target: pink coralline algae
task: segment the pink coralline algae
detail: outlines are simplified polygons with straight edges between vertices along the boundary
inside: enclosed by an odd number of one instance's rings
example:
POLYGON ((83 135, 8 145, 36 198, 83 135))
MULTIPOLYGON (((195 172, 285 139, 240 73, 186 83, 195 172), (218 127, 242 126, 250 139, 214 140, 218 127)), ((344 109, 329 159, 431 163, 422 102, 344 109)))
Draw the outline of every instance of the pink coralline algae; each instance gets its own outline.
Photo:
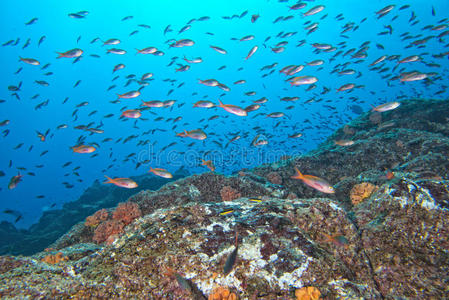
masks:
POLYGON ((99 244, 107 241, 107 244, 111 244, 115 238, 111 240, 111 237, 115 237, 122 233, 123 231, 124 226, 125 226, 123 222, 115 220, 108 220, 108 221, 101 223, 96 229, 93 238, 94 241, 99 244))
POLYGON ((229 186, 224 186, 220 191, 220 193, 222 201, 231 201, 233 200, 241 197, 241 193, 239 192, 235 189, 229 186))
POLYGON ((86 219, 85 226, 94 226, 98 225, 94 232, 93 241, 99 244, 105 242, 108 244, 110 244, 122 233, 125 226, 129 224, 134 220, 142 215, 141 211, 137 203, 129 202, 119 203, 112 215, 112 219, 109 218, 109 215, 105 209, 103 209, 97 212, 92 216, 90 216, 86 219))
POLYGON ((266 177, 270 183, 271 182, 273 184, 282 185, 282 179, 281 175, 277 172, 271 172, 267 174, 266 177))
POLYGON ((106 209, 102 209, 98 211, 93 215, 87 217, 85 221, 85 226, 90 226, 94 227, 98 225, 102 222, 107 220, 109 216, 109 215, 106 209))
POLYGON ((129 224, 135 219, 142 216, 141 210, 140 209, 137 203, 131 202, 122 202, 124 203, 119 203, 119 204, 113 214, 112 218, 115 220, 120 221, 124 223, 124 225, 128 225, 129 224))

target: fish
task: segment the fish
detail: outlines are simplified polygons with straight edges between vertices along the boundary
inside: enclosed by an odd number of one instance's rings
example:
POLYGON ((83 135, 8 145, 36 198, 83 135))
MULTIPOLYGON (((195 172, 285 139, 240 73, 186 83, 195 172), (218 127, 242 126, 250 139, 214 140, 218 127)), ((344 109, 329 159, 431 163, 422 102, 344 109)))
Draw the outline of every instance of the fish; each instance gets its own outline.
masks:
POLYGON ((72 49, 65 52, 57 52, 59 56, 56 58, 75 58, 79 57, 83 54, 83 50, 82 50, 78 48, 74 48, 76 49, 72 49))
POLYGON ((211 44, 210 48, 211 48, 218 52, 219 53, 223 54, 227 54, 227 51, 224 49, 217 46, 212 46, 211 44))
POLYGON ((301 77, 296 77, 289 79, 291 86, 306 85, 315 83, 319 80, 316 77, 312 76, 299 76, 301 77))
POLYGON ((191 299, 200 300, 207 300, 207 299, 204 295, 201 290, 199 290, 193 282, 189 279, 187 279, 182 276, 169 267, 166 267, 166 272, 163 273, 164 276, 172 277, 175 278, 180 288, 185 291, 188 292, 191 299))
POLYGON ((249 198, 248 201, 256 203, 258 203, 262 202, 262 199, 258 198, 249 198))
POLYGON ((8 189, 13 189, 17 187, 18 183, 22 181, 22 177, 25 175, 21 175, 19 172, 18 175, 13 176, 10 180, 9 184, 8 185, 8 189))
POLYGON ((71 147, 72 151, 78 153, 91 153, 97 150, 96 149, 96 148, 92 146, 84 145, 77 145, 79 146, 75 146, 71 147))
POLYGON ((195 129, 197 130, 186 131, 176 134, 176 136, 183 137, 189 137, 193 139, 199 140, 203 140, 207 138, 207 135, 200 129, 195 129))
POLYGON ((354 144, 354 141, 350 140, 338 140, 334 141, 335 144, 341 146, 350 146, 354 144))
POLYGON ((390 102, 374 107, 373 107, 372 111, 383 112, 384 112, 395 109, 400 106, 400 102, 393 101, 395 102, 390 102))
POLYGON ((149 173, 150 172, 160 177, 166 178, 168 179, 173 178, 173 175, 165 169, 159 168, 154 168, 150 167, 149 173))
POLYGON ((309 16, 314 15, 324 10, 325 8, 325 6, 323 5, 320 5, 316 6, 307 11, 308 12, 303 13, 303 16, 309 16))
POLYGON ((21 61, 31 65, 40 65, 40 62, 38 60, 31 58, 25 58, 19 57, 19 61, 21 61))
POLYGON ((295 167, 296 174, 290 178, 302 180, 305 184, 315 189, 324 193, 332 194, 336 192, 335 191, 333 187, 326 181, 325 180, 315 176, 309 175, 304 175, 299 171, 297 167, 295 167))
POLYGON ((250 58, 258 49, 258 46, 254 46, 249 52, 246 58, 244 59, 246 60, 250 58))
POLYGON ((219 107, 220 107, 229 112, 238 116, 247 116, 247 111, 240 107, 235 105, 227 104, 223 104, 220 99, 218 99, 219 103, 220 104, 216 106, 219 107))
POLYGON ((35 17, 33 18, 24 24, 28 26, 29 25, 35 24, 38 20, 38 19, 39 18, 35 17))
POLYGON ((123 55, 127 53, 126 50, 115 48, 111 48, 107 50, 107 53, 110 53, 119 55, 123 55))
POLYGON ((215 167, 212 161, 213 160, 208 160, 206 161, 202 159, 202 165, 208 166, 207 167, 213 172, 215 171, 215 167))
POLYGON ((260 16, 257 14, 255 14, 251 16, 251 23, 255 23, 260 16))
POLYGON ((221 216, 227 215, 233 213, 234 211, 234 209, 226 209, 222 211, 218 214, 221 216))
POLYGON ((331 243, 338 247, 342 247, 347 248, 348 246, 348 240, 345 236, 338 234, 333 235, 329 235, 325 233, 322 234, 326 237, 326 240, 331 243))
POLYGON ((105 175, 104 175, 107 179, 108 180, 102 183, 107 184, 111 183, 117 186, 130 189, 138 187, 138 185, 136 182, 129 178, 111 178, 105 175))
POLYGON ((1 123, 0 121, 0 127, 8 125, 10 122, 11 121, 7 119, 5 121, 4 119, 1 123))
POLYGON ((236 232, 235 239, 235 244, 234 249, 229 255, 227 258, 223 268, 223 273, 226 277, 231 271, 236 261, 238 252, 238 232, 236 232))
POLYGON ((132 99, 137 97, 141 95, 140 91, 131 91, 127 92, 123 94, 117 94, 118 98, 116 99, 132 99))
POLYGON ((131 110, 126 110, 122 112, 122 116, 129 118, 133 118, 136 119, 141 117, 141 111, 136 109, 129 109, 131 110))
POLYGON ((159 50, 155 47, 145 47, 147 48, 140 49, 136 49, 137 51, 137 53, 144 54, 153 54, 157 52, 159 50))

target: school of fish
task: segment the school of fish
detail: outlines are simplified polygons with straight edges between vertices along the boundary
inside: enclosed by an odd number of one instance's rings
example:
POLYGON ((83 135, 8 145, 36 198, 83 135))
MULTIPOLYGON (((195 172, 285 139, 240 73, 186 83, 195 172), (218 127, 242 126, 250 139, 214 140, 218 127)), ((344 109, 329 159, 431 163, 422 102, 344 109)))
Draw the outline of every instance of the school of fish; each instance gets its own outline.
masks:
MULTIPOLYGON (((22 36, 1 42, 2 47, 15 47, 17 70, 14 74, 4 74, 1 103, 16 101, 18 105, 32 106, 37 116, 53 105, 62 105, 72 111, 70 118, 54 117, 60 124, 52 128, 29 128, 36 136, 36 140, 27 140, 11 146, 6 139, 15 133, 10 125, 28 120, 8 118, 8 113, 2 113, 0 121, 2 146, 29 156, 38 143, 58 142, 39 152, 37 164, 23 166, 20 161, 9 160, 9 165, 0 166, 0 176, 9 176, 8 189, 17 189, 30 176, 39 177, 51 152, 65 153, 68 158, 60 167, 65 173, 65 180, 51 179, 70 190, 83 181, 83 172, 91 171, 78 162, 83 156, 108 162, 97 171, 107 178, 103 183, 134 189, 139 185, 129 177, 136 173, 148 172, 163 178, 172 178, 175 167, 170 164, 170 158, 154 162, 155 155, 186 155, 194 149, 194 163, 205 171, 230 173, 241 168, 241 160, 232 161, 232 152, 237 146, 253 149, 257 153, 280 149, 300 152, 308 147, 303 144, 321 142, 328 134, 363 112, 382 113, 397 108, 402 98, 425 95, 435 97, 447 96, 446 82, 449 53, 449 20, 442 11, 430 5, 428 11, 414 10, 413 5, 399 2, 378 8, 356 19, 347 19, 344 12, 328 10, 324 1, 279 1, 271 4, 281 8, 286 14, 269 20, 255 7, 230 16, 187 16, 185 25, 179 28, 169 24, 164 27, 133 23, 134 15, 126 16, 119 20, 109 20, 112 26, 132 26, 129 36, 96 36, 89 40, 82 34, 71 44, 62 44, 53 50, 54 59, 43 59, 42 47, 53 37, 43 32, 37 41, 22 36), (103 99, 91 99, 89 89, 82 89, 86 81, 96 80, 74 70, 77 65, 106 59, 101 72, 105 78, 111 78, 110 84, 101 92, 103 99), (55 96, 52 91, 65 75, 51 72, 54 64, 79 77, 72 85, 82 100, 70 93, 55 96), (206 29, 209 22, 238 22, 240 31, 219 35, 206 29), (142 39, 138 50, 128 46, 128 40, 147 32, 161 34, 167 39, 163 44, 152 44, 150 39, 142 39), (338 25, 336 41, 317 38, 321 28, 331 21, 338 25), (138 73, 127 74, 127 64, 122 62, 122 57, 130 57, 142 63, 138 73), (164 99, 154 99, 152 87, 157 83, 167 87, 164 99), (254 29, 259 24, 268 24, 272 31, 257 35, 254 29), (151 59, 167 62, 165 69, 151 69, 151 59), (116 136, 113 127, 127 127, 128 136, 116 136), (32 69, 37 78, 33 80, 21 75, 25 69, 32 69), (352 36, 366 30, 366 40, 360 43, 352 36), (79 137, 69 142, 61 132, 74 132, 79 137), (132 144, 134 151, 130 153, 120 152, 123 144, 132 144), (89 109, 93 102, 104 102, 103 110, 89 109), (213 154, 218 151, 230 159, 215 161, 213 154), (114 167, 125 165, 128 173, 116 174, 114 167), (153 154, 143 157, 138 153, 152 146, 153 154), (375 22, 382 30, 376 31, 364 22, 375 22), (24 90, 37 92, 29 99, 23 97, 24 90), (220 74, 231 68, 233 79, 220 74), (384 86, 370 85, 370 80, 379 80, 384 86), (388 48, 391 39, 400 45, 396 48, 388 48), (275 31, 279 24, 291 31, 275 31), (282 86, 281 90, 269 90, 273 84, 282 86), (216 69, 208 66, 218 62, 223 65, 216 69), (420 15, 433 22, 421 23, 420 15), (236 44, 245 50, 235 54, 236 44), (202 75, 188 77, 189 72, 202 75), (394 93, 388 93, 387 88, 396 89, 394 93)), ((292 177, 322 193, 335 193, 333 186, 324 179, 300 173, 299 167, 292 169, 292 177)), ((84 22, 97 12, 83 10, 65 15, 69 22, 84 22)), ((23 22, 25 28, 31 28, 44 20, 38 16, 23 22)), ((351 147, 356 141, 348 139, 335 141, 336 147, 351 147)))

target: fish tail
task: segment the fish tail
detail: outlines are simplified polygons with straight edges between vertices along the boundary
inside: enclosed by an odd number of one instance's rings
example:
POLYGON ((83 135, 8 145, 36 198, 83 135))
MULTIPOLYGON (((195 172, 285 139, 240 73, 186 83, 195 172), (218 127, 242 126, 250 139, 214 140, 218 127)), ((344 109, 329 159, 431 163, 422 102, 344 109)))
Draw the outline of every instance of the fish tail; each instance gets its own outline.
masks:
POLYGON ((326 233, 323 233, 323 234, 325 237, 327 241, 332 242, 333 241, 333 237, 330 235, 326 233))
POLYGON ((218 107, 224 107, 224 106, 220 99, 218 99, 219 105, 215 105, 218 107))
POLYGON ((303 175, 295 165, 295 169, 296 173, 293 177, 292 175, 292 178, 297 179, 303 179, 304 177, 303 175))
POLYGON ((58 55, 57 59, 64 57, 63 53, 57 52, 56 52, 59 56, 58 55))
POLYGON ((109 183, 114 183, 114 180, 106 175, 104 175, 107 179, 108 180, 102 183, 108 184, 109 183))

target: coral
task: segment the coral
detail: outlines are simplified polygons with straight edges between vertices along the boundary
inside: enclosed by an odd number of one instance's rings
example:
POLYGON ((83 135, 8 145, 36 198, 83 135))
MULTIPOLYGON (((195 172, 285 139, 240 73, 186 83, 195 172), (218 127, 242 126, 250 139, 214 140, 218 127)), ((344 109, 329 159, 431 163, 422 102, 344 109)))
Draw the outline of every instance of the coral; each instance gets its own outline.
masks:
POLYGON ((90 226, 94 227, 98 225, 102 222, 108 219, 109 215, 106 209, 102 209, 98 211, 93 215, 89 216, 88 216, 85 221, 85 226, 90 226))
POLYGON ((208 300, 234 300, 238 299, 237 295, 235 293, 231 293, 229 289, 222 287, 218 287, 214 289, 210 295, 209 294, 208 300))
POLYGON ((123 222, 116 220, 108 220, 108 221, 101 223, 96 229, 94 233, 93 240, 94 241, 99 244, 108 241, 108 245, 109 244, 111 243, 111 240, 107 241, 110 236, 122 233, 123 232, 124 224, 123 222))
POLYGON ((122 202, 124 203, 119 203, 113 214, 112 218, 115 220, 123 222, 125 226, 126 225, 130 224, 133 220, 141 216, 142 216, 141 210, 140 209, 137 203, 131 202, 122 202))
POLYGON ((40 260, 42 261, 49 264, 56 264, 63 261, 67 261, 68 259, 69 258, 65 256, 64 257, 62 252, 59 252, 54 255, 49 254, 40 260))
POLYGON ((379 187, 368 182, 364 182, 359 184, 354 185, 350 192, 350 198, 353 205, 356 205, 360 203, 364 200, 371 196, 375 190, 379 187))
POLYGON ((229 186, 224 186, 220 191, 220 193, 222 201, 231 201, 233 200, 241 197, 241 193, 229 186))
POLYGON ((297 300, 316 300, 320 299, 321 294, 319 290, 315 287, 309 286, 308 287, 304 287, 295 291, 295 295, 297 300))
POLYGON ((281 175, 277 172, 271 172, 267 174, 266 177, 270 183, 280 185, 282 184, 282 179, 281 175))

